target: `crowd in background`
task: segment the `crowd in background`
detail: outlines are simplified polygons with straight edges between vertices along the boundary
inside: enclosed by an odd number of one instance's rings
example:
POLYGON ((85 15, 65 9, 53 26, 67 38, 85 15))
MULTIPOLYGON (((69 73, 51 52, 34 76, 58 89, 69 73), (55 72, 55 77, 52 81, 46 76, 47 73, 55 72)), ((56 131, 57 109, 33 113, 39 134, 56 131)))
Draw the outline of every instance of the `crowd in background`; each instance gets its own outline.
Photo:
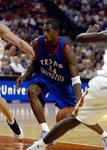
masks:
MULTIPOLYGON (((69 36, 70 40, 69 41, 76 55, 77 61, 79 68, 79 72, 81 77, 84 78, 89 78, 89 79, 96 75, 96 71, 97 69, 101 69, 102 63, 103 65, 103 60, 102 60, 105 48, 105 46, 98 46, 94 44, 80 45, 82 44, 78 43, 74 44, 74 42, 75 38, 78 33, 85 32, 87 28, 91 23, 92 25, 96 23, 100 25, 102 31, 103 30, 107 30, 107 1, 105 0, 44 0, 21 0, 15 1, 11 0, 7 0, 5 1, 1 1, 0 4, 0 23, 5 25, 9 27, 12 32, 13 32, 19 37, 26 41, 30 44, 31 41, 42 34, 42 27, 46 19, 53 18, 57 19, 61 22, 62 26, 61 24, 60 36, 69 36)), ((12 45, 8 42, 5 41, 5 52, 4 56, 0 62, 0 75, 19 75, 23 74, 26 70, 26 69, 30 64, 32 60, 32 58, 28 55, 20 51, 17 47, 12 45)))
POLYGON ((44 4, 46 7, 51 17, 52 16, 53 16, 61 22, 62 22, 61 27, 61 34, 64 35, 69 35, 74 41, 76 36, 76 35, 82 33, 80 32, 85 32, 86 30, 90 24, 92 25, 96 23, 100 25, 101 26, 101 30, 106 30, 107 28, 107 0, 45 0, 44 4))
POLYGON ((65 15, 69 18, 71 22, 74 22, 75 26, 76 24, 78 28, 79 27, 87 28, 91 23, 92 25, 96 23, 100 25, 101 26, 101 30, 103 30, 107 29, 107 0, 50 0, 51 2, 52 3, 57 6, 61 11, 62 9, 62 13, 63 11, 65 15))

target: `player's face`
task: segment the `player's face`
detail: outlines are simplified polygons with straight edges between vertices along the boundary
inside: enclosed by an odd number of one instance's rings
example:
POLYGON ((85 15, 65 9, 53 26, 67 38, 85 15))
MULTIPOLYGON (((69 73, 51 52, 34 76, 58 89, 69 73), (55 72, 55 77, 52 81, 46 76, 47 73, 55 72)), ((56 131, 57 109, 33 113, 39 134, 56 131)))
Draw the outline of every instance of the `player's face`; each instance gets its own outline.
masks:
POLYGON ((52 27, 52 25, 48 25, 44 24, 43 28, 44 40, 48 42, 48 43, 52 43, 55 38, 57 37, 58 33, 57 34, 56 29, 55 31, 52 27))

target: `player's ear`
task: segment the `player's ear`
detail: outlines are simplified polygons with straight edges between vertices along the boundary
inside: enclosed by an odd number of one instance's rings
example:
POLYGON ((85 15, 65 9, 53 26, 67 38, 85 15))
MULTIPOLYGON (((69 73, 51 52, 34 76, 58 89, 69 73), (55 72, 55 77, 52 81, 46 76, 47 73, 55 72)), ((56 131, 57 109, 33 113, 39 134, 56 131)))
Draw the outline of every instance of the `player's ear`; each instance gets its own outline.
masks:
POLYGON ((56 33, 59 34, 59 29, 56 29, 56 33))

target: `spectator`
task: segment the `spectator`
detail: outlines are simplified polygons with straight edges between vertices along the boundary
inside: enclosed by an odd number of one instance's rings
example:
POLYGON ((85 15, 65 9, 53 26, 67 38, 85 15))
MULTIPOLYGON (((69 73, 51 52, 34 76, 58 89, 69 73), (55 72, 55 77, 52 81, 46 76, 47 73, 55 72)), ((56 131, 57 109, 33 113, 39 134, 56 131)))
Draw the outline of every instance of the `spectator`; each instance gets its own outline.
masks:
POLYGON ((19 58, 16 56, 13 57, 13 61, 14 62, 10 63, 10 65, 12 72, 13 75, 22 75, 25 71, 25 70, 21 64, 19 62, 19 58))
POLYGON ((20 57, 20 61, 19 62, 22 66, 22 67, 26 69, 28 67, 28 63, 26 54, 24 53, 22 53, 20 57))
POLYGON ((85 78, 90 79, 94 77, 94 73, 91 67, 89 66, 86 67, 86 68, 82 73, 81 77, 85 78))

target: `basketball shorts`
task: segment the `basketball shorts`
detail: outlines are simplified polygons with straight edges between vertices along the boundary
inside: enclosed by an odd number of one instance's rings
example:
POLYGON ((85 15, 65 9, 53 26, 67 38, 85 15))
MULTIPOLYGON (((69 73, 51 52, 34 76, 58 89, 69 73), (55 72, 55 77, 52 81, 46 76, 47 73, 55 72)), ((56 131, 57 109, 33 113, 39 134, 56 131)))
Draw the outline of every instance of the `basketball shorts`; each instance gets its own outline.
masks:
POLYGON ((96 77, 92 79, 89 84, 89 88, 83 93, 82 97, 78 103, 77 104, 73 113, 74 117, 81 122, 88 125, 93 125, 97 123, 98 123, 98 122, 107 112, 107 78, 103 77, 96 77))
POLYGON ((46 102, 50 101, 54 101, 56 106, 60 108, 58 109, 66 108, 64 107, 69 107, 73 106, 72 107, 76 104, 75 100, 75 96, 74 93, 72 89, 71 90, 67 90, 65 89, 61 90, 61 88, 52 84, 51 84, 41 77, 36 77, 38 76, 34 77, 29 81, 29 82, 28 86, 32 84, 37 84, 42 88, 41 95, 43 99, 44 103, 42 101, 43 106, 46 102))

